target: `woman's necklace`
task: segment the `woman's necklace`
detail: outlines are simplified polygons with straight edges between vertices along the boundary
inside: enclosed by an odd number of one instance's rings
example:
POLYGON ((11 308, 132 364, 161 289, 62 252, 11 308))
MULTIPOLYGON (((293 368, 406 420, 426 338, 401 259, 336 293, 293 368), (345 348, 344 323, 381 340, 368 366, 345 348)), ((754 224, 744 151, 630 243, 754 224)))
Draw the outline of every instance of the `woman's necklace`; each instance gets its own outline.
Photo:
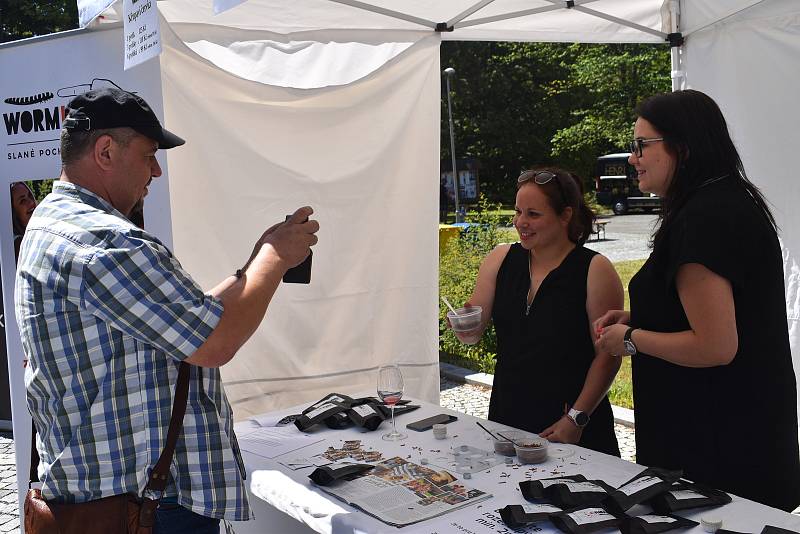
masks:
POLYGON ((529 282, 529 288, 526 295, 526 308, 525 315, 528 317, 533 300, 531 297, 531 292, 533 288, 532 261, 532 255, 530 249, 528 252, 529 282))

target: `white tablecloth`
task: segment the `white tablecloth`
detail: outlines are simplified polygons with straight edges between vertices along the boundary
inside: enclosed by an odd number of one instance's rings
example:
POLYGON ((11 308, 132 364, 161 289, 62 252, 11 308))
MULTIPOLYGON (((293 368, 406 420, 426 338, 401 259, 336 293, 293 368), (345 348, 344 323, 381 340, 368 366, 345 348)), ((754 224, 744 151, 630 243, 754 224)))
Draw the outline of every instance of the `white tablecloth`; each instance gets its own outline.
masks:
MULTIPOLYGON (((332 430, 320 424, 314 431, 323 441, 273 459, 269 459, 243 451, 251 491, 250 500, 257 517, 255 521, 233 524, 237 534, 276 532, 355 534, 400 533, 439 534, 450 533, 477 534, 525 532, 506 528, 496 510, 506 505, 526 503, 519 490, 518 482, 526 480, 525 472, 531 472, 531 480, 559 475, 581 474, 590 479, 600 479, 617 487, 642 470, 642 466, 600 453, 574 446, 575 454, 563 460, 551 459, 542 464, 516 467, 500 464, 472 475, 464 484, 492 494, 492 498, 423 522, 401 528, 389 526, 325 493, 311 483, 308 477, 314 468, 307 468, 291 471, 278 463, 282 459, 311 456, 322 452, 330 446, 340 448, 345 440, 361 440, 364 447, 381 451, 384 458, 400 456, 416 463, 426 456, 433 465, 436 450, 446 451, 452 447, 468 445, 492 451, 492 440, 474 423, 479 419, 463 414, 449 411, 433 404, 413 402, 422 408, 397 417, 398 428, 409 435, 408 439, 398 442, 381 441, 381 436, 390 426, 388 419, 374 433, 353 428, 332 430), (435 440, 431 431, 418 433, 405 428, 406 424, 438 413, 451 413, 460 419, 448 425, 448 440, 435 440)), ((800 517, 732 495, 733 502, 722 507, 699 509, 682 515, 699 522, 702 516, 713 516, 724 519, 723 528, 744 532, 760 533, 765 524, 800 532, 800 517)), ((529 528, 529 532, 560 532, 550 523, 545 521, 529 528)), ((237 432, 245 433, 256 425, 251 420, 236 424, 237 432)), ((305 405, 273 413, 276 417, 301 412, 305 405)), ((648 512, 649 508, 638 506, 628 512, 633 515, 648 512)), ((699 526, 686 532, 703 532, 699 526)), ((483 422, 487 426, 498 428, 497 424, 483 422)))

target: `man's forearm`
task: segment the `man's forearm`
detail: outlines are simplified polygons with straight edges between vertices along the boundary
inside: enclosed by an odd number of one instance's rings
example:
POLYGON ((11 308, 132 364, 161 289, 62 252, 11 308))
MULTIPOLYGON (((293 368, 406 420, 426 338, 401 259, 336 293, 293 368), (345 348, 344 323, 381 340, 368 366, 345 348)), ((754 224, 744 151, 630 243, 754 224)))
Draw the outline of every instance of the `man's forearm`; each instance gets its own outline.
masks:
POLYGON ((195 365, 207 367, 218 367, 228 362, 255 331, 263 319, 269 304, 284 274, 288 267, 269 244, 265 244, 254 257, 241 278, 229 277, 209 292, 222 300, 225 309, 218 325, 203 345, 186 361, 195 365))

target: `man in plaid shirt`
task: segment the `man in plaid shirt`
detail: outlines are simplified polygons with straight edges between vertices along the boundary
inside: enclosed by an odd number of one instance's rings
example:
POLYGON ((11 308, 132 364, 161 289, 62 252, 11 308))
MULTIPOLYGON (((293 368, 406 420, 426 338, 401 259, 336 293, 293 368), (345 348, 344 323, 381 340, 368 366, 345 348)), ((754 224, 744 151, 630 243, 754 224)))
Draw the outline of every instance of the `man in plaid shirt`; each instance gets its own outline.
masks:
POLYGON ((318 222, 306 221, 313 209, 300 207, 289 220, 265 230, 244 268, 205 293, 157 238, 127 220, 134 205, 143 198, 152 179, 162 175, 155 151, 182 145, 185 141, 164 129, 144 99, 120 89, 101 89, 82 94, 70 101, 61 136, 62 175, 30 219, 21 248, 15 290, 16 314, 28 363, 26 377, 28 404, 36 427, 43 497, 50 502, 78 503, 126 493, 140 495, 163 448, 170 419, 178 365, 182 361, 192 364, 187 408, 171 468, 172 477, 157 514, 155 532, 218 533, 220 519, 245 520, 252 518, 243 481, 245 473, 233 429, 232 411, 222 387, 218 368, 230 360, 257 328, 285 271, 303 260, 317 240, 318 222))

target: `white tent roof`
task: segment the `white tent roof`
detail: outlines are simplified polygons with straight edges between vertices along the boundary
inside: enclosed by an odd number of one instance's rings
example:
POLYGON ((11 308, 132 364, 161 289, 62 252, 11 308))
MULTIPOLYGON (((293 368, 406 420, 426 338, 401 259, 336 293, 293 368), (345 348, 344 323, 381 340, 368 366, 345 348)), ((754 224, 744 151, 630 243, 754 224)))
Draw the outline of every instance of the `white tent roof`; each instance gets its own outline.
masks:
POLYGON ((284 34, 325 30, 346 31, 350 38, 358 31, 407 31, 434 30, 440 22, 446 27, 455 27, 453 32, 444 31, 442 37, 448 40, 590 41, 595 42, 663 42, 665 34, 660 15, 661 0, 576 0, 573 8, 567 9, 564 1, 536 0, 436 0, 376 0, 365 2, 350 0, 295 0, 289 3, 282 0, 250 0, 219 15, 213 15, 212 0, 170 0, 158 3, 160 10, 172 25, 184 23, 222 25, 242 29, 259 29, 284 34), (605 18, 625 19, 640 29, 627 27, 605 18))

